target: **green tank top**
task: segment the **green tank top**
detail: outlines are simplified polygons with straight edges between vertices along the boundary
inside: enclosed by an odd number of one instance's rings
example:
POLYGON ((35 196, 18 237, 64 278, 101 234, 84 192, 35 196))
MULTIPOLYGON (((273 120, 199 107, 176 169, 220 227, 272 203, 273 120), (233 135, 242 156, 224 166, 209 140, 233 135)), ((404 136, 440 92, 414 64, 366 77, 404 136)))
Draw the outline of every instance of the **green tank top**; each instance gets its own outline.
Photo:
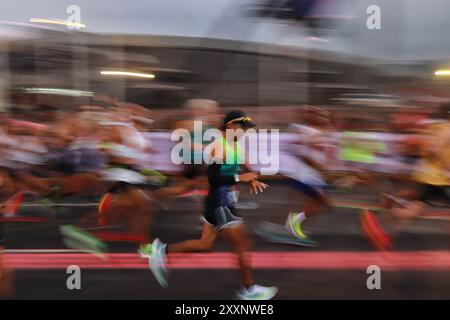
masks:
POLYGON ((239 146, 239 144, 235 143, 235 148, 231 147, 223 136, 222 137, 222 143, 224 144, 225 148, 226 155, 228 155, 226 158, 227 160, 221 166, 221 170, 220 168, 221 175, 228 176, 233 176, 237 174, 239 172, 241 164, 243 163, 243 157, 242 152, 239 146), (229 157, 230 154, 231 155, 232 161, 228 161, 229 157))

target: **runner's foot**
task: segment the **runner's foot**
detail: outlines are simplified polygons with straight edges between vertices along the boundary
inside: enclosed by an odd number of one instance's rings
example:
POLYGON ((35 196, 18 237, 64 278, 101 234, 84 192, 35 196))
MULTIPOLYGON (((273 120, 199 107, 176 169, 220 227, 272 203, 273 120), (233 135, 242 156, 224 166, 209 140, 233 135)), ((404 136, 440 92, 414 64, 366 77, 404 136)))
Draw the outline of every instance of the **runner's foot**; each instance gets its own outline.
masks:
POLYGON ((298 213, 294 212, 290 212, 286 220, 285 227, 289 233, 300 239, 308 239, 307 235, 303 232, 301 225, 302 225, 302 221, 301 220, 297 218, 298 213))
POLYGON ((163 243, 158 239, 155 239, 152 244, 151 249, 149 260, 150 268, 155 278, 162 287, 167 287, 168 285, 167 279, 168 273, 167 268, 165 263, 166 257, 166 249, 167 245, 163 243))
POLYGON ((251 286, 243 288, 237 292, 237 298, 241 300, 270 300, 276 295, 278 291, 278 287, 266 287, 255 284, 251 286))

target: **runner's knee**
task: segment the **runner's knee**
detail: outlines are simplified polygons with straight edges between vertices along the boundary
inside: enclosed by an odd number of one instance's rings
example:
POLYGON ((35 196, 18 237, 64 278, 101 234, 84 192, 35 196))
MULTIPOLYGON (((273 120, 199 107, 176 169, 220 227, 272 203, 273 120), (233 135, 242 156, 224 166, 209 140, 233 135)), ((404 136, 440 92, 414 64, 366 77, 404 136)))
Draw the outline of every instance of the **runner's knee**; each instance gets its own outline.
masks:
POLYGON ((250 251, 251 245, 251 244, 250 240, 246 239, 245 240, 241 240, 240 242, 235 244, 235 250, 237 253, 241 253, 250 251))
POLYGON ((198 251, 204 252, 208 252, 211 251, 214 245, 214 241, 208 240, 200 240, 198 246, 198 251))

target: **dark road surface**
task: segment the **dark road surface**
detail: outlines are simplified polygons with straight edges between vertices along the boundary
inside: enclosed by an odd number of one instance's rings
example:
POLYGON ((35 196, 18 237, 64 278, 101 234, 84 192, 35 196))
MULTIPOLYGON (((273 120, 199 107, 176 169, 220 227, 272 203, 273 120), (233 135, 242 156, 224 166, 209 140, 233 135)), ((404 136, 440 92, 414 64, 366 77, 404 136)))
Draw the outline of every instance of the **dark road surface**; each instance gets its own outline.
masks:
MULTIPOLYGON (((305 228, 312 238, 320 242, 320 248, 310 248, 265 242, 254 233, 254 229, 263 221, 283 223, 288 211, 300 207, 302 196, 289 194, 281 182, 273 183, 266 194, 250 196, 243 190, 241 197, 241 212, 247 221, 254 243, 253 251, 267 255, 270 262, 270 253, 322 253, 324 260, 317 263, 319 267, 310 268, 301 265, 302 254, 295 262, 298 267, 286 267, 279 261, 272 261, 271 267, 257 266, 255 272, 256 280, 264 285, 275 285, 279 287, 278 299, 450 299, 450 256, 449 221, 425 219, 415 221, 397 233, 394 239, 394 253, 408 252, 412 257, 408 268, 381 268, 381 290, 369 290, 366 285, 367 276, 365 263, 370 264, 374 251, 361 236, 358 219, 359 209, 337 208, 307 221, 305 228), (362 262, 356 267, 347 268, 338 265, 349 263, 338 259, 345 259, 345 254, 354 252, 361 256, 362 262), (437 257, 435 266, 433 259, 423 266, 419 258, 425 252, 437 257), (285 203, 293 203, 298 200, 299 205, 290 206, 285 203), (417 251, 418 259, 413 259, 417 251)), ((81 290, 68 290, 66 286, 67 274, 65 268, 19 268, 15 270, 15 299, 215 299, 232 299, 239 286, 239 273, 235 268, 217 266, 200 268, 194 263, 192 267, 171 269, 168 289, 160 288, 150 272, 144 265, 135 269, 121 268, 81 268, 81 290)), ((25 211, 50 217, 48 222, 36 223, 9 223, 5 224, 7 255, 33 255, 42 254, 32 250, 65 249, 57 229, 60 224, 73 223, 88 211, 84 208, 65 208, 55 209, 30 208, 25 211)), ((166 242, 172 242, 198 237, 201 227, 199 218, 203 202, 190 198, 181 198, 174 201, 158 212, 152 230, 152 235, 166 242)), ((366 189, 351 194, 331 193, 334 198, 362 201, 375 201, 373 197, 361 196, 369 193, 366 189)), ((108 251, 115 253, 136 253, 136 245, 112 243, 108 251)), ((213 252, 217 253, 230 251, 228 244, 220 238, 213 252)), ((55 257, 66 257, 69 266, 71 257, 70 253, 54 252, 55 257)), ((45 254, 41 257, 45 265, 45 254)), ((388 265, 389 261, 382 260, 388 265)))

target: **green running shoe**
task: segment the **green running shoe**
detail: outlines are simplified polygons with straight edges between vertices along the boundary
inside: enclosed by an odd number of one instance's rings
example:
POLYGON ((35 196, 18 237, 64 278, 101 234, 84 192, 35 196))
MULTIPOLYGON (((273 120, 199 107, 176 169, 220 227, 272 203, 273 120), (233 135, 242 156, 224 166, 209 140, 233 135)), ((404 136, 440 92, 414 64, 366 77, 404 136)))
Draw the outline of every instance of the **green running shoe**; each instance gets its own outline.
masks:
POLYGON ((297 219, 296 220, 297 213, 295 212, 290 212, 287 218, 285 226, 288 232, 289 232, 296 237, 302 239, 308 239, 307 235, 302 231, 301 225, 301 221, 297 219))
POLYGON ((99 254, 102 254, 107 251, 107 244, 95 237, 90 233, 72 225, 65 225, 60 227, 60 231, 63 236, 63 240, 66 245, 71 248, 83 250, 99 254))
POLYGON ((146 244, 141 244, 138 250, 138 252, 141 258, 150 258, 152 251, 152 244, 150 243, 146 244))

